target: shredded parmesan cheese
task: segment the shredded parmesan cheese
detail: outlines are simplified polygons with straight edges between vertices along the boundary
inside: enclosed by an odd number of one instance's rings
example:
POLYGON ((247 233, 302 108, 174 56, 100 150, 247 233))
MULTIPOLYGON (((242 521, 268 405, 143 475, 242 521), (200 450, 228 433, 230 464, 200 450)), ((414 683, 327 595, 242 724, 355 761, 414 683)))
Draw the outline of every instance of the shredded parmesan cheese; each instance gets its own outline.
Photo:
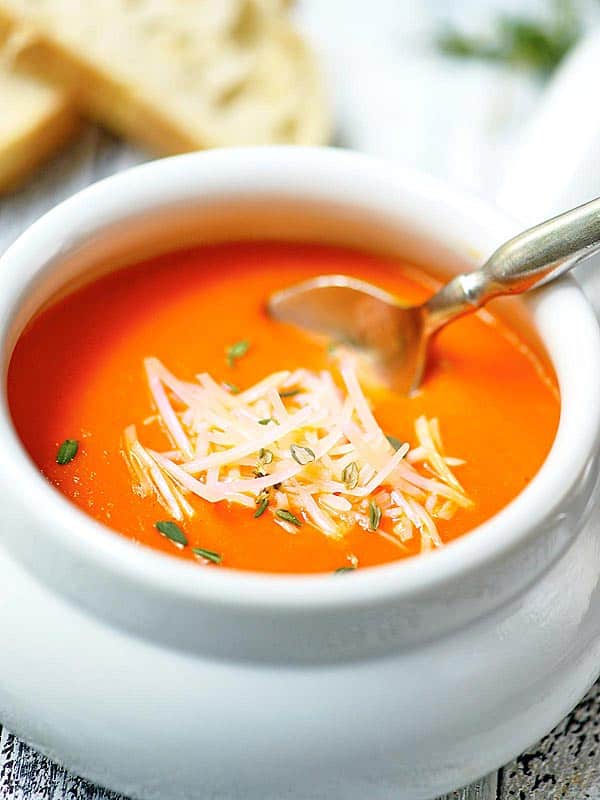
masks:
POLYGON ((271 515, 273 521, 291 534, 299 530, 293 520, 305 522, 329 537, 340 538, 357 525, 404 548, 417 535, 422 551, 443 545, 434 519, 450 519, 458 509, 473 505, 450 468, 465 463, 460 459, 444 455, 438 420, 420 417, 414 422, 416 447, 406 442, 395 449, 377 423, 351 363, 342 363, 341 372, 345 390, 339 389, 330 373, 305 370, 273 373, 243 392, 231 393, 206 374, 198 374, 196 383, 178 380, 157 358, 147 358, 144 365, 158 420, 170 442, 162 453, 146 447, 139 441, 135 425, 130 425, 123 434, 123 454, 131 472, 133 490, 140 496, 154 495, 173 519, 184 520, 195 513, 189 499, 191 494, 211 503, 230 502, 271 515), (373 525, 373 509, 377 510, 377 525, 373 525))

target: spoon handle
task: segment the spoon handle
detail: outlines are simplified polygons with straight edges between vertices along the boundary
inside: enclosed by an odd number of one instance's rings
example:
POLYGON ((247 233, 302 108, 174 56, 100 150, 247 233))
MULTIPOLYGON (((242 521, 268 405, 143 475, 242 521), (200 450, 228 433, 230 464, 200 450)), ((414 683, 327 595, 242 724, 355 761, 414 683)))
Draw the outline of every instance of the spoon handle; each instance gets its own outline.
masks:
POLYGON ((438 291, 425 305, 427 331, 432 333, 454 319, 478 308, 499 295, 518 294, 552 281, 570 270, 577 264, 600 250, 600 197, 529 229, 516 236, 498 248, 481 268, 472 272, 458 275, 438 291))

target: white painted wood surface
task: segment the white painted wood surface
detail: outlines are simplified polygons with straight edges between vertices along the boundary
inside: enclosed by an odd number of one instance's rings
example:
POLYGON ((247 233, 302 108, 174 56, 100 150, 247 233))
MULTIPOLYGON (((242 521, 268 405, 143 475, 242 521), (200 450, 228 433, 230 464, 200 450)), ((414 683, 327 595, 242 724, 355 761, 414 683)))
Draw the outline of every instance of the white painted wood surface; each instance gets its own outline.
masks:
MULTIPOLYGON (((305 0, 299 5, 298 18, 322 54, 330 80, 339 124, 337 139, 339 144, 397 160, 427 171, 493 199, 513 144, 537 104, 541 88, 533 79, 486 65, 466 65, 449 62, 434 54, 429 46, 433 32, 444 18, 469 19, 470 24, 500 2, 471 0, 416 3, 405 0, 305 0)), ((600 689, 595 686, 577 710, 537 747, 496 774, 447 797, 451 800, 600 800, 600 689)), ((49 208, 91 182, 144 159, 143 155, 90 125, 75 146, 48 165, 32 184, 0 204, 0 252, 28 225, 49 208)), ((117 796, 68 773, 2 730, 0 734, 0 800, 117 800, 117 796)), ((592 296, 600 306, 600 279, 590 282, 592 296)), ((540 2, 515 2, 500 5, 540 7, 540 2)))

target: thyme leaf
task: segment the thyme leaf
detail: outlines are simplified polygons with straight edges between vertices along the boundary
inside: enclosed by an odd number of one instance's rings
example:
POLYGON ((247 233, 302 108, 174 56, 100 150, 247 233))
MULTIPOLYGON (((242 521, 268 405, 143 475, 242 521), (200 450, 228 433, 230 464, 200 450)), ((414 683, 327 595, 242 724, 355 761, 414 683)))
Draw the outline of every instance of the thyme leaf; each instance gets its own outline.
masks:
POLYGON ((220 553, 202 548, 194 547, 191 551, 198 557, 206 559, 216 564, 220 564, 222 561, 222 556, 220 553))
POLYGON ((179 546, 186 546, 188 543, 187 537, 180 527, 175 522, 169 521, 157 521, 155 526, 159 532, 179 546))
POLYGON ((77 440, 71 439, 65 439, 59 447, 56 457, 56 463, 60 465, 65 465, 72 461, 76 454, 77 454, 79 445, 77 440))
POLYGON ((359 479, 359 471, 356 462, 352 462, 344 468, 342 475, 342 479, 347 489, 352 490, 357 486, 359 479))
POLYGON ((250 346, 250 341, 244 339, 236 342, 232 345, 226 348, 226 356, 227 362, 230 367, 234 366, 235 362, 246 354, 250 346))
POLYGON ((382 513, 380 508, 373 500, 369 500, 369 530, 374 531, 378 529, 381 519, 382 513))
POLYGON ((274 514, 281 519, 290 523, 297 527, 301 527, 302 523, 293 513, 286 509, 277 509, 274 514))
POLYGON ((263 448, 259 449, 259 461, 263 464, 268 464, 272 463, 273 459, 273 454, 271 450, 263 448))
POLYGON ((267 495, 259 501, 258 506, 254 514, 254 518, 258 518, 262 516, 266 510, 269 504, 269 499, 267 495))
POLYGON ((314 461, 316 457, 314 451, 307 447, 291 444, 290 451, 293 458, 297 463, 303 466, 314 461))
POLYGON ((403 443, 397 438, 391 435, 386 434, 386 438, 395 451, 397 451, 401 447, 403 443))

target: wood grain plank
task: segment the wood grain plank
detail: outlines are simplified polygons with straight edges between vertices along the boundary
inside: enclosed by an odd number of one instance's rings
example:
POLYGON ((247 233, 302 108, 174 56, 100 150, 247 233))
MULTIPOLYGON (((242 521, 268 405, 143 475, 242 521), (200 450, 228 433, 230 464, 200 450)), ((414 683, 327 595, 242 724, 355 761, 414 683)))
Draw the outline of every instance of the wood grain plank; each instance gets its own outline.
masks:
POLYGON ((4 729, 0 735, 0 799, 5 800, 124 800, 115 793, 99 788, 80 778, 72 775, 65 770, 23 743, 4 729))
POLYGON ((506 766, 502 772, 499 800, 600 800, 600 682, 597 682, 576 708, 547 736, 535 746, 506 766))
POLYGON ((497 800, 497 773, 492 774, 483 778, 469 786, 459 790, 449 793, 438 800, 497 800))

